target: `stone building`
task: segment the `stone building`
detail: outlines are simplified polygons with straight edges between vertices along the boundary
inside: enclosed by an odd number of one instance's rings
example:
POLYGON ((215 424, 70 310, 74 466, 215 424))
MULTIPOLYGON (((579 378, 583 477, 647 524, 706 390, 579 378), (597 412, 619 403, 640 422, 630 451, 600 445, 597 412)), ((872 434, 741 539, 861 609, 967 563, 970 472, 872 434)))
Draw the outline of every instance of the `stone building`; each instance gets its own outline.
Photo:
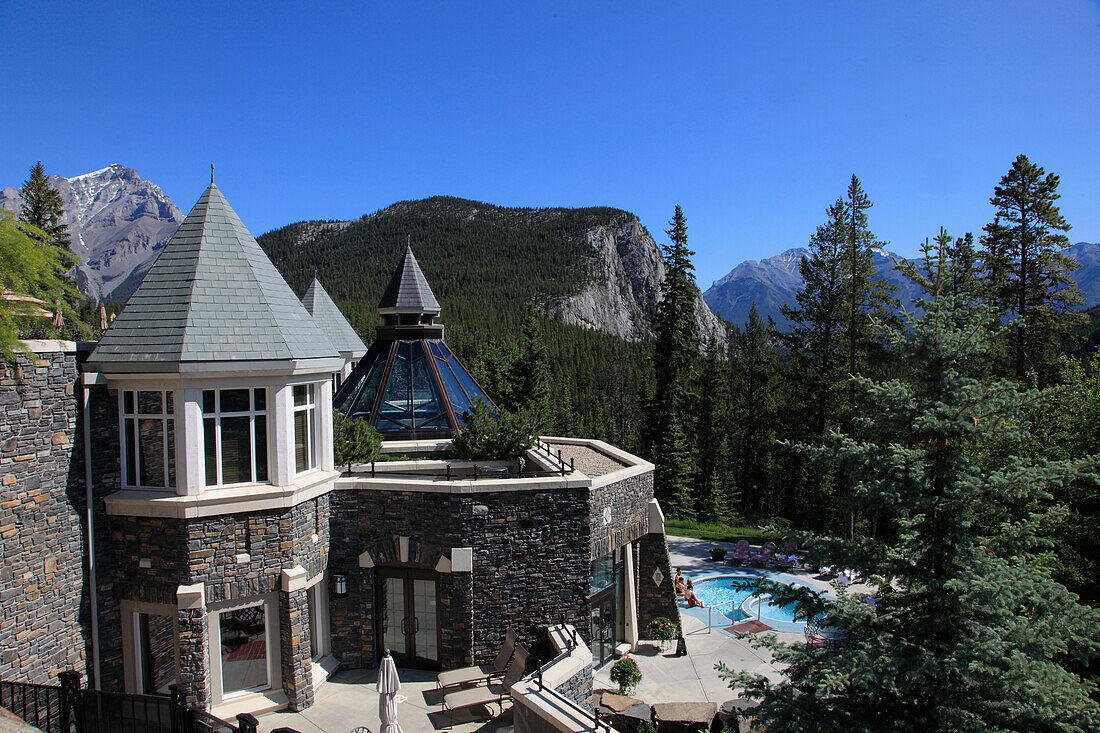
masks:
MULTIPOLYGON (((368 353, 315 279, 303 307, 212 182, 98 344, 40 344, 0 377, 0 678, 43 682, 67 667, 86 672, 91 684, 107 689, 155 693, 178 681, 198 703, 221 715, 312 705, 315 690, 336 669, 374 666, 386 647, 406 666, 445 668, 489 661, 511 627, 537 652, 548 625, 566 622, 584 630, 596 666, 635 642, 650 618, 676 614, 660 510, 652 496, 652 464, 596 440, 545 438, 517 461, 473 464, 448 457, 449 442, 474 398, 489 399, 444 342, 437 301, 409 249, 381 303, 383 322, 368 353), (405 458, 339 472, 333 465, 332 420, 334 377, 340 374, 336 404, 345 414, 374 423, 384 436, 383 450, 405 458)), ((570 686, 582 703, 591 689, 591 670, 570 686)))

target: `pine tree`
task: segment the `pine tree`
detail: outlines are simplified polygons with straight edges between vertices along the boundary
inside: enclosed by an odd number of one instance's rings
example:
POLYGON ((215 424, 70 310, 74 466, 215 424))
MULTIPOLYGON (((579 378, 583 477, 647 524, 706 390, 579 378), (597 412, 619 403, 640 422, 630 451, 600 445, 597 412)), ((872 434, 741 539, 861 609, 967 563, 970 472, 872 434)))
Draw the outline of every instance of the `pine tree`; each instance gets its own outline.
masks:
MULTIPOLYGON (((844 223, 845 246, 843 256, 845 275, 846 320, 843 337, 848 355, 847 374, 866 373, 870 365, 882 363, 884 354, 875 335, 872 319, 882 321, 888 317, 890 308, 897 304, 891 293, 897 288, 877 275, 873 258, 873 250, 884 245, 870 232, 866 211, 873 206, 857 177, 853 174, 850 181, 845 202, 844 223)), ((849 384, 848 403, 852 406, 855 396, 854 387, 849 384)))
POLYGON ((539 319, 529 310, 524 316, 519 357, 513 362, 511 382, 514 385, 516 408, 527 415, 537 432, 547 429, 550 413, 551 375, 548 354, 544 336, 541 330, 539 319))
POLYGON ((1076 597, 1049 577, 1049 552, 1037 529, 1049 518, 1038 508, 1022 517, 1012 509, 1020 500, 1049 501, 1050 491, 1072 481, 1095 461, 1009 459, 996 471, 983 471, 972 459, 977 447, 992 436, 1019 441, 1027 433, 1022 411, 1041 396, 1004 381, 988 385, 959 373, 959 362, 983 352, 988 331, 989 312, 962 323, 953 297, 943 292, 950 273, 942 269, 932 276, 933 292, 921 320, 887 332, 890 342, 915 369, 911 381, 856 379, 873 407, 867 412, 873 441, 833 432, 827 444, 799 446, 816 461, 846 461, 856 481, 852 501, 869 515, 885 516, 893 526, 889 540, 822 538, 810 542, 810 555, 816 563, 856 569, 877 585, 873 605, 836 587, 840 598, 831 601, 807 589, 761 583, 777 603, 795 602, 802 618, 825 614, 837 648, 770 642, 775 665, 785 667, 787 679, 777 685, 749 673, 734 674, 722 667, 723 676, 763 701, 755 714, 767 729, 789 731, 1087 731, 1100 727, 1100 707, 1091 697, 1098 689, 1067 667, 1100 655, 1100 611, 1080 605, 1076 597), (983 532, 973 517, 977 505, 998 516, 994 532, 983 532))
POLYGON ((681 207, 677 205, 667 233, 671 242, 662 247, 666 268, 655 320, 656 340, 654 354, 655 392, 649 411, 654 461, 657 467, 655 474, 655 494, 668 507, 671 516, 684 519, 694 515, 691 486, 695 473, 692 467, 691 445, 686 433, 686 426, 692 423, 693 396, 691 389, 694 368, 698 358, 698 337, 696 332, 694 267, 690 258, 694 253, 687 247, 687 226, 681 207))
POLYGON ((697 514, 701 519, 712 522, 721 520, 725 506, 719 474, 723 467, 719 462, 720 456, 727 442, 729 415, 729 388, 728 365, 716 337, 712 334, 707 343, 700 375, 699 398, 695 433, 697 437, 696 444, 697 468, 695 484, 700 490, 697 500, 697 514))
POLYGON ((827 211, 828 221, 817 229, 809 243, 810 254, 799 262, 799 270, 805 284, 796 296, 796 306, 783 305, 781 313, 790 322, 790 329, 779 336, 788 348, 793 364, 792 374, 806 400, 801 435, 806 436, 822 436, 838 421, 842 405, 841 380, 845 364, 842 340, 844 297, 843 247, 846 241, 845 202, 839 198, 827 211))
POLYGON ((775 507, 765 507, 765 499, 775 493, 772 489, 774 470, 773 450, 779 421, 778 412, 779 372, 776 353, 772 340, 773 331, 760 317, 754 303, 751 307, 744 331, 737 330, 731 340, 731 441, 734 447, 734 480, 739 489, 742 510, 754 513, 767 512, 775 507))
POLYGON ((26 296, 44 302, 44 306, 13 299, 0 298, 0 356, 9 361, 14 357, 14 350, 22 348, 17 341, 22 338, 64 337, 87 338, 89 331, 80 320, 75 305, 80 297, 74 282, 63 275, 73 265, 73 258, 68 252, 42 244, 46 234, 32 225, 17 221, 14 215, 7 212, 0 212, 0 289, 16 296, 26 296), (49 311, 60 312, 64 326, 60 333, 52 325, 49 311))
POLYGON ((66 224, 62 222, 64 215, 63 203, 59 192, 49 184, 42 162, 38 161, 31 169, 28 180, 22 185, 20 193, 23 200, 20 216, 21 220, 43 231, 49 242, 65 249, 69 247, 69 236, 66 224))
POLYGON ((1012 320, 1007 347, 1010 371, 1018 382, 1024 382, 1028 373, 1034 369, 1042 383, 1050 383, 1057 375, 1058 352, 1078 339, 1078 328, 1087 319, 1075 309, 1083 302, 1083 296, 1069 275, 1080 265, 1060 251, 1070 243, 1065 234, 1070 228, 1057 207, 1059 177, 1030 162, 1027 156, 1020 154, 995 188, 990 202, 996 209, 994 220, 986 226, 981 242, 991 300, 998 318, 1012 320))

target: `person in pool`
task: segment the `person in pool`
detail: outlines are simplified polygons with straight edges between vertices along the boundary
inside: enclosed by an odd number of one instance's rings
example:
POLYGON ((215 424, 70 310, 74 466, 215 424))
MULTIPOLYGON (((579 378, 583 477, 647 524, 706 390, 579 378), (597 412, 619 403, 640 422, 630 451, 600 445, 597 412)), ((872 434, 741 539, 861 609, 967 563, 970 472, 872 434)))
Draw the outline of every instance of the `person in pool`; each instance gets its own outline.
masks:
POLYGON ((686 580, 686 586, 684 596, 686 602, 689 607, 706 607, 698 598, 695 593, 693 583, 691 579, 686 580))

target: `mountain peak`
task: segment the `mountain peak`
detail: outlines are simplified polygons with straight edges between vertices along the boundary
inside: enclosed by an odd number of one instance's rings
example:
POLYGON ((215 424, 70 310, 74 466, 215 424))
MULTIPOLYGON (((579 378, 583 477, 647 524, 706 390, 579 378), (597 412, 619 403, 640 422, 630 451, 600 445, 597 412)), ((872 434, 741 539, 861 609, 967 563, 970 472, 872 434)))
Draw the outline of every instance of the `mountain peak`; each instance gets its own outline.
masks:
MULTIPOLYGON (((70 249, 80 260, 75 269, 76 278, 83 293, 97 300, 124 300, 128 298, 183 219, 183 214, 157 184, 141 179, 136 170, 119 163, 113 163, 104 168, 70 178, 54 175, 48 181, 60 193, 65 213, 63 220, 69 227, 70 249)), ((9 187, 0 191, 0 209, 18 211, 23 203, 19 188, 9 187)))

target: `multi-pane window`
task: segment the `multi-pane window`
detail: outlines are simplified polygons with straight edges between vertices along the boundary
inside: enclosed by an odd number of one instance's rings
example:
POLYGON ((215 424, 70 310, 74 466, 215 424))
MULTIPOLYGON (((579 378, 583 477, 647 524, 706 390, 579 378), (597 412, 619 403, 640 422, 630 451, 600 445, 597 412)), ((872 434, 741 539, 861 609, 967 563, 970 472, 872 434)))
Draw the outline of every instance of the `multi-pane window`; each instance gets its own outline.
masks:
POLYGON ((262 388, 250 389, 203 390, 202 397, 206 485, 215 486, 268 481, 268 472, 266 404, 266 390, 262 388))
POLYGON ((174 393, 170 391, 124 390, 122 394, 122 444, 123 482, 125 486, 166 489, 175 487, 174 393))
POLYGON ((316 387, 312 384, 307 385, 297 385, 293 387, 293 413, 295 460, 295 472, 300 473, 316 468, 316 387))

